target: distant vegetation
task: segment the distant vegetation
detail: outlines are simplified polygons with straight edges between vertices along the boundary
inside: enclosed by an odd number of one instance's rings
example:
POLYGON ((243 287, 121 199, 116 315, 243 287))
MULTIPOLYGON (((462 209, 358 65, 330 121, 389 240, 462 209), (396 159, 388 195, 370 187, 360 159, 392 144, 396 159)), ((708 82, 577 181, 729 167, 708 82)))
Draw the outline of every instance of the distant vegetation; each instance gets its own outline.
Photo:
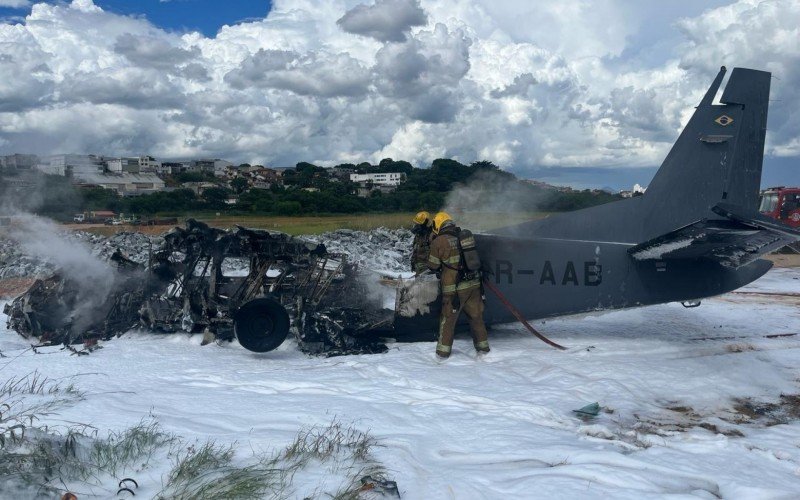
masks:
POLYGON ((233 181, 230 185, 212 176, 198 174, 180 174, 166 179, 173 190, 132 197, 122 197, 110 190, 99 188, 74 188, 65 177, 48 176, 43 183, 47 191, 37 212, 64 217, 84 210, 112 210, 119 213, 148 215, 158 213, 183 214, 206 211, 234 214, 295 215, 406 212, 440 209, 444 206, 447 194, 455 186, 468 183, 476 174, 492 176, 514 189, 516 196, 515 209, 523 211, 570 211, 619 199, 617 195, 594 190, 574 191, 561 191, 524 182, 489 162, 483 161, 466 165, 450 159, 436 159, 429 168, 415 168, 408 162, 385 159, 375 166, 368 163, 337 165, 355 169, 360 173, 401 172, 406 174, 406 181, 393 192, 385 193, 375 190, 366 198, 356 196, 356 185, 348 180, 338 180, 329 175, 330 169, 303 162, 283 173, 283 186, 276 184, 268 189, 249 189, 233 181), (218 182, 219 187, 207 188, 197 195, 193 190, 180 187, 183 182, 218 182), (226 203, 233 195, 238 198, 235 204, 226 203))

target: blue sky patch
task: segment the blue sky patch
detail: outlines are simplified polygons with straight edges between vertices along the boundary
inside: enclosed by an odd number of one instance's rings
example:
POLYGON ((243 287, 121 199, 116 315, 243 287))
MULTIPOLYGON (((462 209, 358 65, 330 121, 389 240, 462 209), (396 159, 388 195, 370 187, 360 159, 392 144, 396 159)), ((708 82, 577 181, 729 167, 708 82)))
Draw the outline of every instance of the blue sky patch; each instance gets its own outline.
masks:
MULTIPOLYGON (((167 30, 179 32, 198 31, 209 37, 214 37, 222 25, 231 25, 252 19, 262 19, 268 14, 272 3, 268 0, 99 0, 95 0, 95 4, 104 10, 118 14, 129 15, 142 15, 155 25, 167 30)), ((20 22, 30 10, 30 6, 21 8, 0 7, 0 18, 12 22, 20 22)))

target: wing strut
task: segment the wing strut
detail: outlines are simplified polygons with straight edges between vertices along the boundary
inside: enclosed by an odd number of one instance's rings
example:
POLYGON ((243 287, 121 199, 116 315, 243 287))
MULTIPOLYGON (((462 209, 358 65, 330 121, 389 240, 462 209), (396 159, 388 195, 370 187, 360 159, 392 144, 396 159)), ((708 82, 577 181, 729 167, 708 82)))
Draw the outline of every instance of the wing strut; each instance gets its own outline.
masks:
POLYGON ((484 279, 484 283, 487 288, 492 291, 512 314, 528 331, 547 344, 560 350, 567 350, 567 348, 550 340, 536 330, 527 322, 518 309, 511 304, 508 300, 489 279, 484 279))

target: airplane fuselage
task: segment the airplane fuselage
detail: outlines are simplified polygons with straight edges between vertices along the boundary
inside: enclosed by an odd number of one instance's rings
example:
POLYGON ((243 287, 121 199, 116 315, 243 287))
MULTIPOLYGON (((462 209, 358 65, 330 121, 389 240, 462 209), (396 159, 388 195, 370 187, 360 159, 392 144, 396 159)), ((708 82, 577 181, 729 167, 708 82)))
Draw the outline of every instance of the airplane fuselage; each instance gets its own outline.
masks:
MULTIPOLYGON (((727 293, 755 280, 768 271, 772 264, 768 261, 760 260, 738 269, 733 269, 700 260, 659 261, 634 259, 628 251, 635 244, 620 242, 550 239, 527 239, 496 235, 479 234, 475 236, 485 270, 484 277, 492 282, 526 319, 533 320, 666 303, 695 300, 727 293)), ((406 340, 430 340, 436 337, 441 297, 438 291, 438 280, 431 276, 423 276, 409 282, 401 292, 395 322, 395 330, 406 340)), ((484 318, 488 325, 515 322, 512 312, 487 289, 484 318)), ((466 318, 461 317, 460 329, 466 328, 466 318)))
MULTIPOLYGON (((547 239, 522 239, 490 235, 478 235, 478 244, 486 266, 490 270, 488 277, 512 303, 530 320, 612 309, 617 309, 662 303, 694 300, 722 294, 743 286, 764 274, 772 265, 767 261, 760 261, 736 270, 700 261, 638 261, 627 252, 634 243, 547 239)), ((487 293, 485 318, 488 324, 514 321, 511 314, 493 294, 487 293)))

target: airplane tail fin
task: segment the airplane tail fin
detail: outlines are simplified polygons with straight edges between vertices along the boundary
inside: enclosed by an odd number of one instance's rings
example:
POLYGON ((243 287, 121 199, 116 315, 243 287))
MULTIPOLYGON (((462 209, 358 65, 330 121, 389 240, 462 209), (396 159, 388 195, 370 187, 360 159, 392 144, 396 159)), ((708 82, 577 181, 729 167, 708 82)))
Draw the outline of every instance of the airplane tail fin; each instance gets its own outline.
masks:
POLYGON ((718 105, 713 102, 726 71, 723 66, 649 186, 643 200, 647 215, 645 225, 652 230, 675 228, 706 217, 715 217, 710 208, 721 202, 756 211, 758 206, 771 77, 771 73, 741 68, 734 68, 718 105))
POLYGON ((546 238, 642 243, 703 220, 719 220, 723 217, 711 209, 721 203, 736 207, 743 212, 757 212, 758 206, 771 76, 768 72, 739 68, 733 70, 721 98, 721 105, 713 103, 726 72, 723 66, 643 195, 570 213, 559 214, 495 231, 495 233, 527 237, 531 235, 546 238))

